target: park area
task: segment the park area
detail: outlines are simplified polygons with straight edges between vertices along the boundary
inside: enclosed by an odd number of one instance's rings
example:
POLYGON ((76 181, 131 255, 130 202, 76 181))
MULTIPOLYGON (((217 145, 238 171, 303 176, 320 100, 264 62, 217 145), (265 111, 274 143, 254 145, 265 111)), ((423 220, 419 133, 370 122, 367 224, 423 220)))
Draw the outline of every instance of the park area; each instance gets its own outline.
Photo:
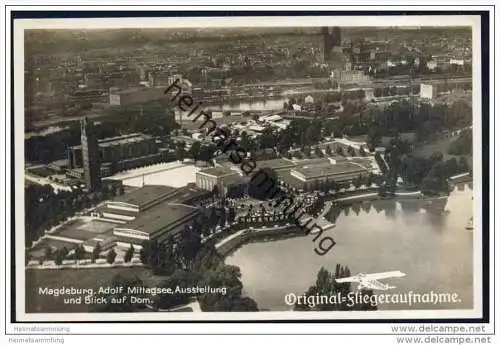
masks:
MULTIPOLYGON (((433 153, 438 152, 442 153, 444 162, 445 161, 451 158, 456 158, 457 160, 461 157, 457 155, 450 155, 448 152, 451 143, 457 139, 456 135, 455 137, 450 137, 440 138, 426 144, 420 145, 415 148, 415 154, 418 156, 427 158, 431 156, 433 153)), ((472 167, 472 155, 466 155, 467 163, 472 167)))
POLYGON ((74 249, 77 245, 78 241, 85 241, 104 234, 111 235, 114 224, 93 219, 87 218, 78 218, 70 221, 47 235, 55 237, 51 238, 44 238, 32 249, 30 254, 34 258, 44 257, 45 248, 49 246, 55 249, 61 249, 64 247, 69 250, 74 249))

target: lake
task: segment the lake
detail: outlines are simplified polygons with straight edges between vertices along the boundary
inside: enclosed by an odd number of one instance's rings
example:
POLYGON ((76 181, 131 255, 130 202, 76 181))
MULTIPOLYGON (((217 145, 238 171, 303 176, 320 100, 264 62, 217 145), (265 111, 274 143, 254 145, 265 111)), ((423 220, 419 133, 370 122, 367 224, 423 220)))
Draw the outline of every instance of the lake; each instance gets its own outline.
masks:
POLYGON ((378 309, 473 309, 473 232, 465 229, 473 212, 472 190, 470 185, 459 185, 435 210, 427 203, 417 200, 388 200, 359 204, 341 212, 336 221, 336 227, 328 233, 338 244, 323 257, 313 252, 316 245, 311 241, 315 236, 300 237, 262 243, 250 243, 238 249, 225 260, 227 264, 240 266, 245 294, 255 299, 261 309, 281 311, 291 309, 284 302, 284 296, 288 293, 303 294, 315 281, 318 270, 323 266, 333 272, 337 264, 347 265, 353 273, 375 273, 396 270, 406 273, 406 277, 386 279, 381 282, 397 287, 389 293, 410 292, 458 293, 461 303, 433 305, 425 304, 414 305, 410 308, 406 305, 381 305, 378 309))

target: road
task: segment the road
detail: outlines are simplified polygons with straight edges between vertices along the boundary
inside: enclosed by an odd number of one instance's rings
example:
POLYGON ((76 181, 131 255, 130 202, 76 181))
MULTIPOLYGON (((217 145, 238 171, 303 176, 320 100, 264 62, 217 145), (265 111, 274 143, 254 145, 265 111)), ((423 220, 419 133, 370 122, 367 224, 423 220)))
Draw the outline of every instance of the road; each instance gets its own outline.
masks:
POLYGON ((72 188, 68 186, 62 185, 43 177, 35 176, 25 173, 25 179, 34 183, 42 185, 51 185, 54 189, 55 190, 60 191, 58 190, 65 191, 72 191, 72 188))

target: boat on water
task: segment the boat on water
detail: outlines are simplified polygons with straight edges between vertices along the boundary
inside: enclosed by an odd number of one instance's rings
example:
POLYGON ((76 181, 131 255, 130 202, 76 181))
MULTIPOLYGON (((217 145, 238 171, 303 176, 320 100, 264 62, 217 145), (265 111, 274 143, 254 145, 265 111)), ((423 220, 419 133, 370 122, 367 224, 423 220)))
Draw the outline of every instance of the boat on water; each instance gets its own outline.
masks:
POLYGON ((474 229, 473 224, 473 217, 471 217, 466 227, 467 230, 472 230, 474 229))

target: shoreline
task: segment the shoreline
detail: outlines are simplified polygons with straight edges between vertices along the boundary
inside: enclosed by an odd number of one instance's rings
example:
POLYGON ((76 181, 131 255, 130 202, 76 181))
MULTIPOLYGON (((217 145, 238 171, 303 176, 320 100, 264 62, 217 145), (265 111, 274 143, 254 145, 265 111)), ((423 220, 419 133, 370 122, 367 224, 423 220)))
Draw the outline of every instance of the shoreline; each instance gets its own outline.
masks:
MULTIPOLYGON (((263 238, 271 238, 274 242, 292 237, 307 236, 299 225, 292 223, 280 226, 276 224, 270 224, 267 226, 256 228, 250 226, 246 229, 242 229, 222 239, 215 244, 216 251, 225 258, 230 255, 242 246, 253 241, 256 242, 263 238)), ((414 192, 397 192, 393 197, 383 197, 376 193, 368 193, 347 197, 343 197, 336 199, 331 199, 325 202, 329 207, 322 211, 318 217, 313 217, 316 219, 327 219, 324 217, 332 211, 335 202, 339 202, 348 201, 353 203, 372 202, 380 200, 414 199, 429 200, 435 199, 435 197, 424 197, 419 190, 414 192)), ((341 204, 340 210, 351 206, 351 203, 341 204)), ((335 222, 327 221, 334 226, 324 229, 324 231, 332 230, 335 226, 335 222)))
MULTIPOLYGON (((240 229, 227 235, 216 241, 215 248, 218 253, 225 258, 245 244, 265 240, 277 241, 293 237, 307 236, 308 235, 301 226, 296 224, 291 219, 290 222, 285 224, 271 223, 264 225, 253 225, 249 224, 247 228, 240 229)), ((336 207, 341 210, 356 203, 373 202, 380 200, 414 199, 429 200, 435 199, 435 197, 423 197, 419 191, 409 192, 397 192, 394 196, 388 197, 383 197, 375 192, 367 191, 366 193, 355 195, 329 198, 325 202, 323 208, 316 217, 309 215, 308 216, 321 222, 319 224, 325 232, 335 228, 335 222, 327 220, 327 215, 336 207)), ((90 265, 86 262, 79 265, 72 262, 57 266, 51 265, 36 265, 33 261, 27 264, 25 269, 60 269, 95 268, 95 266, 106 268, 137 266, 143 266, 137 262, 124 265, 123 263, 116 263, 111 265, 103 264, 98 264, 90 265)), ((231 231, 231 227, 242 225, 233 223, 221 231, 231 231)), ((43 238, 47 237, 51 238, 51 230, 43 238)), ((312 232, 309 234, 314 234, 317 232, 312 232)), ((74 222, 77 218, 72 219, 74 222)))
MULTIPOLYGON (((300 234, 296 231, 301 228, 296 227, 298 226, 293 227, 294 224, 289 224, 289 228, 284 232, 276 233, 273 236, 273 231, 255 231, 260 236, 250 236, 248 237, 238 245, 226 251, 222 260, 227 264, 227 259, 231 257, 242 245, 258 242, 258 243, 279 241, 300 236, 300 234)), ((108 275, 111 275, 115 272, 123 272, 119 270, 136 270, 147 271, 150 269, 146 266, 138 267, 137 266, 133 267, 113 266, 115 267, 96 267, 88 271, 94 274, 103 274, 101 272, 108 272, 108 275)), ((41 274, 53 274, 60 275, 55 271, 59 271, 63 274, 78 274, 77 268, 70 267, 66 267, 59 270, 50 269, 46 270, 38 270, 26 269, 26 274, 30 272, 34 273, 38 272, 41 274)), ((286 226, 277 226, 272 229, 275 233, 276 230, 282 229, 286 226)), ((422 200, 431 200, 434 198, 426 198, 422 200)), ((372 202, 368 201, 364 201, 371 204, 372 202)), ((395 202, 395 198, 392 198, 395 202)), ((260 230, 259 228, 254 230, 260 230)))
MULTIPOLYGON (((282 226, 271 224, 267 226, 255 229, 251 226, 247 229, 242 229, 222 239, 215 244, 216 249, 225 259, 237 250, 246 244, 254 242, 258 242, 262 239, 270 238, 271 241, 277 241, 286 239, 292 237, 307 236, 307 234, 300 232, 301 227, 296 224, 289 224, 282 226)), ((333 209, 335 202, 341 202, 340 210, 350 207, 354 204, 359 203, 373 203, 377 201, 390 200, 396 201, 399 200, 420 200, 425 203, 431 202, 437 200, 448 199, 449 195, 424 196, 420 191, 414 191, 412 192, 396 192, 394 196, 386 197, 380 196, 378 193, 370 192, 363 194, 351 196, 344 196, 327 200, 324 204, 329 204, 329 209, 323 211, 316 219, 325 218, 333 209)), ((459 184, 467 184, 467 181, 453 183, 453 187, 459 184)), ((325 229, 325 231, 331 230, 336 226, 335 222, 328 221, 333 224, 333 228, 325 229)))

